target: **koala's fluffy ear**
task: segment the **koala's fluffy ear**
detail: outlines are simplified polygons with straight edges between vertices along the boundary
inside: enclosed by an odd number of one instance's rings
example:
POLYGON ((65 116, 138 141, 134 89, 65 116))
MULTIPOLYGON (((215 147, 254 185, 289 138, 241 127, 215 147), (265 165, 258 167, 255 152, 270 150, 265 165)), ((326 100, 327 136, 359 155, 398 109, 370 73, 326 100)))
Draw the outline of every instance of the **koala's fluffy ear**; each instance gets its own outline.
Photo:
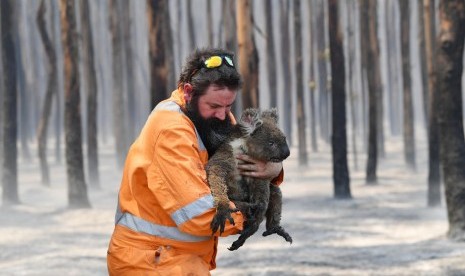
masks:
POLYGON ((252 108, 247 108, 242 114, 240 121, 241 124, 244 128, 248 135, 249 134, 253 133, 257 127, 259 127, 263 123, 261 119, 260 118, 260 112, 258 109, 252 108))
POLYGON ((272 108, 267 110, 266 110, 261 113, 263 119, 264 118, 268 118, 274 121, 275 124, 278 124, 278 112, 276 108, 272 108))

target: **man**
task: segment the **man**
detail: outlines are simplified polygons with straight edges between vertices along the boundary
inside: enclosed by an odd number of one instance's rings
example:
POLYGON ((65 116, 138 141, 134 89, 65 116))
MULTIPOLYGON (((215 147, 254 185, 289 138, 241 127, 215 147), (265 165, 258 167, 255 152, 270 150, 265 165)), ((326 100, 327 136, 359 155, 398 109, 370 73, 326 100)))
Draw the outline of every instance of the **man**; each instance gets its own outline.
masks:
MULTIPOLYGON (((124 169, 118 200, 114 231, 108 249, 107 262, 110 275, 209 275, 209 271, 216 267, 215 261, 219 233, 212 234, 210 224, 215 214, 211 192, 207 182, 204 167, 208 160, 208 155, 214 152, 235 120, 230 111, 241 83, 241 79, 234 65, 232 54, 220 49, 196 50, 188 59, 181 73, 178 83, 178 89, 173 92, 170 98, 158 104, 148 118, 140 134, 129 150, 124 169)), ((260 178, 273 179, 278 185, 282 180, 282 164, 260 162, 247 156, 237 156, 246 163, 240 166, 242 174, 260 178)), ((232 214, 234 225, 227 222, 222 236, 236 234, 242 229, 244 218, 240 212, 236 212, 232 214)), ((235 207, 231 201, 231 210, 235 207)))

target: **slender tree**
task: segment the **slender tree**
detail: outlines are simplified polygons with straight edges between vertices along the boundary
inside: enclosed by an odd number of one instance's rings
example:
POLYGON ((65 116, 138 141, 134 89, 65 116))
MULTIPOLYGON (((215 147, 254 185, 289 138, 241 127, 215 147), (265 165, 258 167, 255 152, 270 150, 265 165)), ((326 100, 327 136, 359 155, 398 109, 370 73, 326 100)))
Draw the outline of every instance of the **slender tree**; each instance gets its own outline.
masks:
POLYGON ((68 193, 69 207, 74 208, 82 208, 91 207, 88 199, 83 167, 81 123, 79 81, 77 36, 75 12, 75 0, 60 0, 62 35, 62 41, 64 48, 65 102, 65 130, 66 152, 66 158, 68 182, 68 193))
POLYGON ((367 142, 369 135, 367 128, 366 117, 368 117, 369 112, 367 112, 366 107, 370 104, 367 102, 368 78, 368 61, 369 41, 363 34, 369 34, 369 26, 368 9, 367 11, 368 4, 367 0, 360 0, 359 8, 359 12, 360 52, 360 61, 361 71, 360 73, 361 89, 360 93, 361 97, 361 114, 362 139, 363 144, 362 148, 366 151, 368 147, 367 142))
POLYGON ((172 91, 176 87, 177 83, 176 72, 174 64, 173 36, 170 13, 170 6, 168 1, 166 1, 163 21, 164 26, 163 30, 164 42, 165 43, 164 48, 166 53, 165 56, 166 61, 165 62, 166 69, 168 73, 167 85, 166 96, 169 96, 172 91))
POLYGON ((82 53, 84 68, 83 72, 85 75, 85 79, 87 82, 87 141, 88 177, 89 183, 92 187, 97 188, 100 186, 99 181, 98 143, 97 139, 98 135, 97 122, 97 75, 94 62, 94 51, 92 35, 91 20, 89 4, 89 0, 80 0, 80 10, 82 29, 82 37, 83 41, 82 45, 83 49, 82 53))
POLYGON ((463 59, 465 32, 465 0, 440 0, 440 29, 438 39, 437 57, 438 97, 438 119, 440 138, 440 154, 443 171, 449 225, 448 238, 455 240, 465 241, 465 143, 463 123, 462 89, 463 59))
POLYGON ((189 43, 190 47, 189 52, 193 51, 197 46, 195 32, 195 26, 193 18, 193 15, 192 0, 187 0, 187 12, 186 10, 187 16, 188 31, 189 39, 189 43))
POLYGON ((207 20, 208 38, 208 45, 212 48, 214 44, 214 40, 213 23, 212 8, 212 4, 211 0, 207 0, 207 10, 206 12, 207 16, 207 20))
POLYGON ((331 77, 332 99, 332 148, 333 170, 334 194, 335 198, 351 198, 349 172, 347 162, 347 145, 346 122, 346 110, 345 101, 346 97, 345 88, 345 77, 344 58, 342 37, 342 33, 339 21, 338 0, 329 0, 328 4, 329 18, 329 25, 330 55, 332 78, 331 77))
POLYGON ((399 70, 399 37, 396 30, 398 24, 397 19, 398 19, 396 5, 396 1, 385 1, 386 27, 386 46, 388 58, 387 61, 388 85, 389 83, 388 94, 388 105, 390 128, 391 135, 399 135, 401 132, 401 107, 400 94, 402 90, 400 87, 400 76, 401 70, 399 70))
POLYGON ((165 100, 167 93, 167 84, 168 72, 166 68, 166 63, 165 59, 166 55, 165 50, 165 44, 163 30, 165 27, 163 16, 164 11, 167 1, 163 0, 148 0, 148 7, 147 12, 149 25, 149 46, 151 85, 151 104, 153 109, 160 101, 165 100))
POLYGON ((124 122, 125 115, 124 96, 124 90, 123 92, 124 85, 123 72, 124 68, 123 57, 122 32, 120 21, 120 15, 121 5, 120 0, 109 0, 109 20, 112 49, 112 61, 113 103, 112 101, 113 109, 113 128, 115 140, 115 150, 117 157, 116 159, 118 168, 122 168, 125 160, 127 149, 127 136, 126 126, 124 122))
POLYGON ((61 164, 62 153, 61 150, 63 119, 63 107, 62 96, 61 81, 63 77, 62 74, 58 74, 59 68, 60 63, 59 63, 61 51, 60 30, 59 9, 57 1, 52 1, 51 5, 52 9, 51 17, 52 27, 54 25, 51 37, 56 50, 57 64, 57 91, 55 94, 56 98, 55 105, 55 118, 54 122, 55 130, 55 157, 56 163, 61 164))
MULTIPOLYGON (((29 139, 35 135, 33 126, 37 125, 35 120, 40 115, 35 111, 37 110, 36 105, 31 103, 37 102, 33 99, 38 99, 38 93, 30 93, 30 85, 28 85, 28 79, 26 71, 28 66, 25 57, 29 47, 26 43, 22 43, 22 41, 28 41, 21 37, 29 35, 34 42, 37 38, 35 28, 29 28, 30 31, 29 32, 23 31, 29 29, 27 28, 20 28, 19 25, 22 7, 25 4, 21 1, 15 1, 15 9, 18 11, 17 16, 14 33, 14 42, 16 49, 15 53, 16 67, 16 76, 18 95, 18 107, 21 111, 18 115, 19 128, 18 133, 21 145, 20 150, 23 160, 30 162, 31 160, 31 155, 29 147, 29 139)), ((38 64, 39 54, 36 47, 31 50, 37 55, 32 58, 34 66, 38 64)), ((41 81, 40 76, 33 79, 37 85, 41 81)))
POLYGON ((405 161, 408 167, 415 170, 415 153, 414 126, 413 121, 414 121, 412 93, 411 86, 411 76, 410 53, 410 11, 409 1, 399 0, 401 27, 401 40, 402 64, 403 86, 403 106, 404 110, 403 117, 403 129, 405 161))
POLYGON ((235 53, 237 52, 237 47, 236 14, 236 4, 234 0, 225 0, 225 3, 223 5, 222 11, 224 23, 224 44, 225 48, 235 53))
POLYGON ((418 26, 419 30, 418 35, 418 44, 420 59, 420 71, 421 83, 423 99, 423 107, 425 122, 425 124, 428 128, 428 114, 429 110, 428 103, 428 99, 429 95, 428 90, 427 62, 426 51, 426 45, 425 36, 426 38, 425 19, 424 8, 423 4, 424 0, 417 0, 418 20, 418 26))
POLYGON ((314 20, 315 16, 314 1, 308 1, 308 6, 309 24, 308 28, 309 32, 309 37, 310 41, 309 44, 309 48, 307 52, 310 56, 309 69, 309 79, 310 77, 309 86, 309 91, 310 89, 309 98, 310 102, 309 107, 310 113, 310 124, 311 146, 313 151, 316 152, 318 151, 317 135, 316 120, 316 107, 315 103, 316 85, 316 81, 314 67, 314 63, 316 55, 315 52, 315 27, 314 20))
POLYGON ((46 152, 47 146, 47 132, 49 119, 54 95, 57 94, 57 72, 56 55, 54 47, 47 30, 44 16, 46 11, 45 0, 42 0, 39 7, 36 20, 48 60, 47 68, 48 78, 46 94, 44 99, 41 118, 39 122, 37 134, 38 148, 38 154, 40 162, 41 172, 41 180, 43 185, 50 186, 49 168, 48 165, 46 152))
POLYGON ((356 42, 355 33, 355 21, 356 19, 355 14, 357 6, 357 1, 352 0, 347 2, 347 17, 348 21, 347 25, 348 29, 348 39, 348 53, 347 57, 348 63, 347 69, 349 84, 349 99, 350 109, 352 128, 352 145, 354 168, 358 171, 357 146, 357 127, 356 106, 355 108, 356 100, 356 86, 355 82, 356 78, 355 67, 355 60, 356 52, 355 46, 356 42))
POLYGON ((2 38, 1 43, 3 70, 4 77, 3 89, 4 93, 2 110, 3 114, 3 163, 2 186, 3 184, 2 201, 3 205, 12 205, 19 204, 18 185, 17 176, 18 178, 17 165, 17 92, 16 67, 15 52, 17 48, 14 44, 14 33, 16 21, 16 17, 15 0, 5 0, 0 2, 0 10, 1 32, 2 38))
POLYGON ((367 63, 371 65, 371 69, 367 71, 368 78, 369 114, 369 126, 368 149, 368 156, 366 174, 366 180, 368 184, 374 184, 377 180, 376 169, 377 171, 378 145, 378 127, 379 121, 377 118, 379 114, 378 109, 379 108, 378 95, 381 90, 381 80, 379 56, 379 45, 377 37, 376 8, 376 0, 365 0, 365 10, 367 13, 368 25, 369 46, 367 54, 367 63))
MULTIPOLYGON (((3 84, 4 84, 3 72, 2 51, 2 43, 0 43, 0 106, 3 108, 0 112, 0 179, 3 179, 3 170, 4 150, 4 137, 3 133, 4 129, 3 120, 4 113, 3 109, 4 99, 4 88, 3 84)), ((0 31, 0 36, 1 34, 1 29, 0 31)))
POLYGON ((131 18, 131 1, 120 0, 119 5, 121 5, 119 22, 122 32, 122 52, 124 68, 123 69, 123 75, 126 82, 126 88, 123 93, 123 97, 126 101, 125 102, 126 116, 120 119, 120 122, 127 126, 126 141, 126 148, 129 148, 129 144, 135 137, 137 131, 135 122, 136 120, 136 108, 137 110, 136 101, 137 95, 135 91, 136 87, 135 80, 136 74, 134 70, 135 66, 135 59, 136 57, 134 53, 135 46, 134 45, 135 40, 132 31, 133 20, 131 18))
POLYGON ((303 79, 303 65, 302 44, 301 15, 300 0, 295 0, 293 3, 294 33, 295 33, 294 50, 294 60, 296 76, 296 92, 297 90, 296 112, 298 132, 299 165, 306 166, 308 162, 306 142, 306 136, 305 132, 306 128, 305 116, 304 93, 305 86, 303 79))
POLYGON ((324 141, 329 142, 330 125, 329 120, 329 105, 328 82, 328 72, 327 67, 328 51, 326 43, 325 34, 325 6, 326 0, 322 0, 324 1, 319 1, 317 6, 318 8, 317 15, 316 19, 318 28, 316 30, 316 38, 318 53, 318 76, 319 102, 320 134, 324 141))
POLYGON ((428 90, 428 143, 428 192, 427 203, 429 207, 439 206, 441 202, 440 175, 440 165, 438 131, 437 116, 437 98, 436 65, 436 61, 434 53, 436 50, 435 39, 436 35, 435 20, 435 0, 424 0, 424 13, 425 45, 428 76, 427 80, 428 90))
POLYGON ((265 8, 265 12, 264 10, 265 15, 266 37, 266 50, 267 56, 266 63, 267 61, 267 66, 268 89, 270 97, 270 107, 277 107, 277 84, 276 63, 275 46, 274 41, 274 37, 273 30, 274 32, 273 23, 273 1, 264 1, 265 8))
MULTIPOLYGON (((238 47, 237 43, 236 12, 236 4, 235 0, 224 0, 222 8, 222 17, 223 21, 224 47, 233 53, 237 53, 237 49, 238 47)), ((232 108, 235 114, 241 114, 242 107, 242 99, 241 94, 238 94, 232 108)))
MULTIPOLYGON (((292 92, 291 61, 289 50, 290 48, 289 16, 290 10, 290 0, 280 0, 280 31, 281 35, 280 39, 281 43, 281 63, 283 68, 282 72, 283 76, 284 89, 283 104, 283 110, 292 110, 292 92)), ((283 112, 283 127, 289 144, 292 145, 293 138, 292 133, 292 120, 290 112, 283 112)))
POLYGON ((239 56, 239 70, 243 78, 242 97, 243 108, 255 107, 259 107, 259 88, 258 84, 259 78, 259 59, 253 32, 253 14, 250 0, 239 0, 236 2, 237 14, 237 33, 239 56))

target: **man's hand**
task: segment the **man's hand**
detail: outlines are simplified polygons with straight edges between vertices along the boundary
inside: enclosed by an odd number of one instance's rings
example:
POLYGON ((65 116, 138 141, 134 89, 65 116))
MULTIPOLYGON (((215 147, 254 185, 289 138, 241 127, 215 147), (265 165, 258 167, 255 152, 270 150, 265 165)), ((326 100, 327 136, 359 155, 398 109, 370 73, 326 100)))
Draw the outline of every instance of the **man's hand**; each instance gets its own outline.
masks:
POLYGON ((236 157, 239 161, 237 168, 238 168, 241 175, 248 176, 256 178, 272 180, 279 175, 282 169, 282 163, 280 162, 276 163, 272 162, 266 162, 254 159, 247 155, 237 155, 236 157))

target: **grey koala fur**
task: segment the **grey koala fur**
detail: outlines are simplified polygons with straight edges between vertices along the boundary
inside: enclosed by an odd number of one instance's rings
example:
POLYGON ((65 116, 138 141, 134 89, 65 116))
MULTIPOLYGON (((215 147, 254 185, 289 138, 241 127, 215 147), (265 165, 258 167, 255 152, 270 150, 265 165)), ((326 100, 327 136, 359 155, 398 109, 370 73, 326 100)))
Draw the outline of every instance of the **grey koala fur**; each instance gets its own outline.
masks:
POLYGON ((262 235, 266 236, 275 233, 281 236, 287 241, 292 243, 292 238, 280 225, 282 205, 282 196, 280 188, 267 180, 249 177, 240 175, 237 168, 238 161, 234 156, 238 154, 246 154, 253 158, 264 161, 281 162, 291 154, 286 141, 286 137, 278 127, 278 116, 275 108, 261 112, 257 109, 249 108, 244 111, 238 124, 234 126, 230 134, 209 160, 206 167, 207 177, 211 190, 217 212, 211 224, 213 234, 219 229, 221 234, 224 230, 226 219, 233 223, 231 212, 239 210, 246 216, 244 227, 239 237, 228 250, 235 250, 242 246, 246 240, 257 231, 261 222, 266 218, 266 230, 262 235), (229 206, 229 200, 234 202, 237 209, 232 211, 229 206))

